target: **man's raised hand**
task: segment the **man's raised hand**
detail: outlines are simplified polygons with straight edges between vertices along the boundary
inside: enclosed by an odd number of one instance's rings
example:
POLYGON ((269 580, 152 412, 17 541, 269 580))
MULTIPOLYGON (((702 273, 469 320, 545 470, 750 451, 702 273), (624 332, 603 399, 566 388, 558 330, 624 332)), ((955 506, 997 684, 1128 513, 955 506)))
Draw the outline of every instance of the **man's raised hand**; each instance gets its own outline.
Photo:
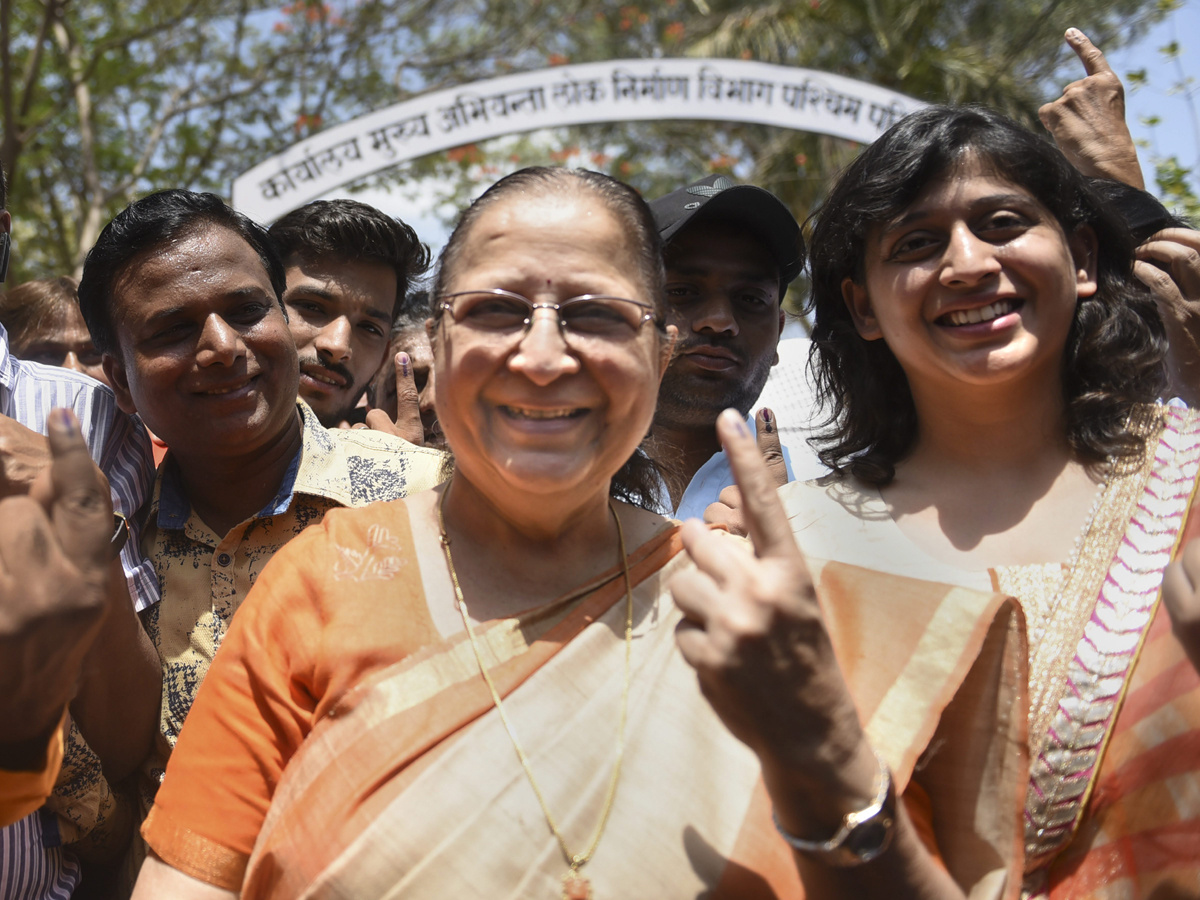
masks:
POLYGON ((390 433, 418 446, 423 445, 425 441, 425 434, 420 412, 420 395, 415 383, 413 368, 409 355, 404 352, 398 352, 395 356, 394 362, 397 405, 397 415, 394 423, 384 411, 377 409, 369 410, 366 416, 366 427, 390 433))
POLYGON ((0 500, 0 735, 0 766, 9 768, 33 767, 76 688, 81 664, 105 616, 107 577, 113 521, 110 493, 94 465, 73 413, 59 409, 51 413, 48 425, 51 464, 38 476, 28 496, 13 496, 0 500), (35 752, 34 756, 24 760, 22 753, 35 752))
MULTIPOLYGON (((782 451, 777 420, 770 409, 764 407, 756 414, 757 445, 767 469, 776 488, 781 487, 788 482, 787 468, 782 451)), ((717 501, 706 508, 704 518, 707 523, 726 526, 731 533, 743 536, 747 535, 747 527, 743 517, 740 489, 734 484, 722 490, 717 501)))
POLYGON ((1141 189, 1145 186, 1135 146, 1125 120, 1124 87, 1101 51, 1079 29, 1071 28, 1066 31, 1065 39, 1084 65, 1085 77, 1068 85, 1060 98, 1039 108, 1039 117, 1069 161, 1083 174, 1117 180, 1141 189))
POLYGON ((28 428, 11 417, 0 415, 0 497, 13 496, 26 494, 39 473, 50 464, 50 454, 46 437, 28 428))

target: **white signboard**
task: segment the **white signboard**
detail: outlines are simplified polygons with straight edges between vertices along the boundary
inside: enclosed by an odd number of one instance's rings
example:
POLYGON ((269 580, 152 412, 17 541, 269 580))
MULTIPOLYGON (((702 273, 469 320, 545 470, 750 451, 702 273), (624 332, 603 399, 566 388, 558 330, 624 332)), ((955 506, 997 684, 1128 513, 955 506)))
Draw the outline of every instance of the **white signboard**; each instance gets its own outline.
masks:
POLYGON ((233 183, 233 205, 257 221, 268 222, 339 187, 405 161, 446 149, 504 135, 539 129, 602 122, 677 119, 757 123, 830 135, 869 144, 902 116, 926 105, 920 101, 867 83, 819 71, 732 59, 627 59, 550 68, 491 79, 431 93, 365 115, 312 136, 239 176, 233 183))

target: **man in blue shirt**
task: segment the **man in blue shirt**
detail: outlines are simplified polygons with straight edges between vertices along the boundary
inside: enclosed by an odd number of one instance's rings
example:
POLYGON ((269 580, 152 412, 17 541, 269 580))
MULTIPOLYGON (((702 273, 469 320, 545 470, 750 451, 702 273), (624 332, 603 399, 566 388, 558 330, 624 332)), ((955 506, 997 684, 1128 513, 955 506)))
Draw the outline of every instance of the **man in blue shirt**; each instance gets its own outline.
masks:
MULTIPOLYGON (((649 203, 665 245, 667 321, 680 329, 674 357, 663 379, 652 433, 651 454, 677 478, 666 480, 669 498, 660 511, 680 518, 699 517, 734 480, 716 435, 715 422, 722 410, 733 407, 746 417, 755 405, 778 358, 778 347, 785 322, 782 299, 803 266, 804 250, 798 222, 783 203, 767 191, 751 185, 737 185, 724 175, 710 175, 649 203)), ((770 447, 769 461, 778 472, 780 483, 791 480, 790 455, 778 443, 778 425, 769 409, 761 410, 753 423, 770 447)))

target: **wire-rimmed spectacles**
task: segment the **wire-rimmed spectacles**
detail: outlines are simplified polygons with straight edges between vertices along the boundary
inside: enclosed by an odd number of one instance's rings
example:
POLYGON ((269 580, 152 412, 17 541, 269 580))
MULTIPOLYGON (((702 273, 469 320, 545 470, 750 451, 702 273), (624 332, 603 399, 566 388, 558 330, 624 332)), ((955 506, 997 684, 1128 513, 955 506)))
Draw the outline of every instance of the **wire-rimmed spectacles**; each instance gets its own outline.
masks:
POLYGON ((443 297, 440 307, 450 314, 455 324, 464 326, 478 332, 500 336, 524 335, 529 331, 535 309, 549 309, 554 311, 563 334, 614 340, 630 337, 637 333, 645 323, 654 319, 654 308, 649 303, 609 295, 585 294, 570 298, 559 303, 536 303, 517 293, 500 289, 453 292, 443 297))

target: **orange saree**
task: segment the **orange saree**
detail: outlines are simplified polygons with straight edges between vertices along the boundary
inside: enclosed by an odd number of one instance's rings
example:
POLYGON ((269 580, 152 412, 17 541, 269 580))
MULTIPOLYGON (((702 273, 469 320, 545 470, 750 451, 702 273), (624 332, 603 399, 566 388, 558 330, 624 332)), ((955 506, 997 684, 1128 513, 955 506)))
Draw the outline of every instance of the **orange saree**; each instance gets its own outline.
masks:
MULTIPOLYGON (((404 501, 332 513, 277 554, 239 612, 192 709, 143 835, 160 858, 188 874, 254 898, 380 897, 433 898, 558 897, 566 865, 491 703, 465 635, 439 635, 424 598, 447 577, 435 534, 413 533, 404 501)), ((950 839, 940 850, 948 870, 977 897, 1015 896, 1020 832, 1016 824, 1026 777, 1025 650, 1019 609, 1000 594, 892 578, 841 564, 813 564, 835 643, 868 732, 915 816, 931 831, 927 805, 950 839), (935 766, 913 775, 932 741, 962 763, 954 779, 941 778, 935 766)), ((674 644, 679 617, 666 586, 672 574, 689 563, 672 526, 630 554, 635 619, 624 762, 608 827, 585 871, 598 897, 801 898, 803 893, 790 851, 774 831, 756 757, 718 721, 674 644)), ((486 661, 568 844, 584 845, 600 815, 610 774, 623 676, 624 588, 617 568, 552 603, 477 629, 486 661)))

